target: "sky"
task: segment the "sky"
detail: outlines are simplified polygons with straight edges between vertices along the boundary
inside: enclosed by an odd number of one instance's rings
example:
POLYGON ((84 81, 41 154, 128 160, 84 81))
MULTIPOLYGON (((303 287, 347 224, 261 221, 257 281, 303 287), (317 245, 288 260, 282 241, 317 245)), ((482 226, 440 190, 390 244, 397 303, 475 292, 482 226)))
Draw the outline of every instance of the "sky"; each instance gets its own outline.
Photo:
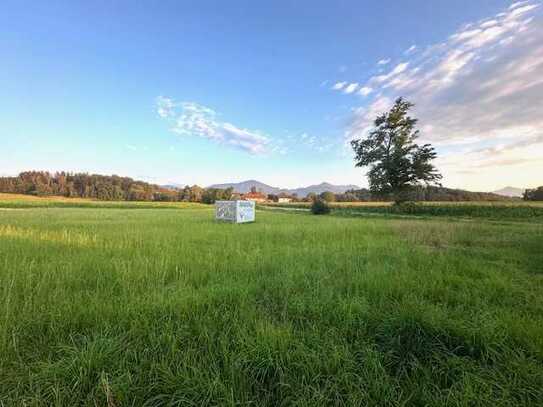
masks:
POLYGON ((525 188, 543 185, 543 6, 540 0, 519 1, 485 0, 284 1, 255 2, 250 0, 214 1, 45 1, 3 0, 0 9, 0 175, 14 175, 23 170, 62 170, 123 175, 159 184, 209 184, 254 179, 276 186, 290 188, 325 182, 366 186, 365 169, 355 168, 349 142, 367 134, 376 115, 387 109, 401 95, 415 104, 412 114, 419 119, 420 141, 433 144, 438 154, 435 164, 442 173, 444 186, 488 192, 509 185, 525 188))

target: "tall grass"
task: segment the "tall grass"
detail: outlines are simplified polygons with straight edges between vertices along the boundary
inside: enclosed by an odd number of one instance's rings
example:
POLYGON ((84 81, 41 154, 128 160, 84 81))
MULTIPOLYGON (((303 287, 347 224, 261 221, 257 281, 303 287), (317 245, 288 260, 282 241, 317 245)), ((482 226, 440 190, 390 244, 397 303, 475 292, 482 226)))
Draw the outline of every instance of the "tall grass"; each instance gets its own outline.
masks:
MULTIPOLYGON (((346 216, 370 214, 423 216, 432 217, 436 216, 445 217, 460 217, 517 220, 539 221, 543 220, 543 202, 528 202, 513 202, 424 202, 400 205, 394 205, 388 202, 330 203, 334 214, 346 216)), ((288 204, 267 204, 261 207, 262 209, 269 208, 292 209, 309 209, 309 203, 292 203, 288 204)))
POLYGON ((256 223, 243 225, 214 223, 212 209, 157 210, 86 208, 34 208, 14 211, 0 211, 0 405, 51 406, 299 405, 304 406, 335 405, 456 405, 542 405, 543 388, 543 227, 539 224, 508 224, 430 220, 312 216, 308 214, 258 211, 256 223))
POLYGON ((470 205, 462 204, 463 205, 446 204, 419 204, 355 207, 350 207, 336 208, 336 213, 346 215, 372 213, 424 216, 433 216, 460 217, 500 219, 519 219, 534 221, 539 221, 543 220, 543 206, 533 205, 483 205, 479 203, 474 203, 470 205))

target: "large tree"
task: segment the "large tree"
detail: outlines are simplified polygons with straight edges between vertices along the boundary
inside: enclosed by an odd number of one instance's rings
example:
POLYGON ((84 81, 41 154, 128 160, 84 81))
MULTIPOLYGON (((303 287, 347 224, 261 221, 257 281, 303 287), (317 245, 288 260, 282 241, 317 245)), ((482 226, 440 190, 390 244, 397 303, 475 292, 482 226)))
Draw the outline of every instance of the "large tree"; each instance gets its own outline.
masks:
POLYGON ((436 156, 434 148, 429 144, 419 145, 415 142, 419 135, 419 131, 415 127, 418 119, 410 117, 408 113, 413 104, 399 97, 388 112, 379 115, 374 122, 374 127, 365 138, 354 140, 350 143, 355 153, 355 167, 364 167, 369 166, 368 176, 370 189, 374 194, 392 196, 398 201, 405 199, 407 193, 413 187, 422 183, 427 185, 438 184, 442 177, 431 162, 436 156))

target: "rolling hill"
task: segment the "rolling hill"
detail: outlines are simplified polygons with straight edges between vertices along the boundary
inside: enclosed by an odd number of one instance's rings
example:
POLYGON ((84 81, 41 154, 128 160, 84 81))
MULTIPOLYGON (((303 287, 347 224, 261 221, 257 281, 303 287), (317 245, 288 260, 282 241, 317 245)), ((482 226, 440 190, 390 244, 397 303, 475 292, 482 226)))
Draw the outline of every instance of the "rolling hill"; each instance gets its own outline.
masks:
POLYGON ((525 190, 525 188, 518 188, 514 187, 508 186, 501 189, 492 192, 495 194, 503 196, 512 197, 522 197, 525 190))
POLYGON ((231 187, 237 192, 242 193, 246 193, 250 191, 253 186, 259 191, 266 194, 278 194, 282 192, 290 194, 296 194, 300 197, 304 197, 311 193, 319 194, 323 192, 328 191, 338 194, 353 189, 359 189, 359 186, 350 184, 346 185, 336 185, 324 182, 316 185, 312 185, 305 187, 290 189, 279 188, 265 184, 256 180, 249 180, 237 183, 227 183, 210 185, 210 188, 216 188, 225 189, 231 187))

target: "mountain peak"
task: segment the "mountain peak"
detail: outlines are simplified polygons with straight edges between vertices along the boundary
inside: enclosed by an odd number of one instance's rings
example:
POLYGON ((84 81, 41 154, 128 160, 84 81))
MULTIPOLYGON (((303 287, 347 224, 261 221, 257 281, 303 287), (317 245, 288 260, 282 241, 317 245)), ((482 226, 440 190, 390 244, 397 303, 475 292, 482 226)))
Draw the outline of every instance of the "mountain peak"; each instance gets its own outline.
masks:
POLYGON ((492 192, 495 194, 510 197, 522 197, 525 190, 525 188, 520 188, 509 186, 507 186, 503 188, 492 192))
POLYGON ((250 192, 251 188, 255 187, 258 190, 266 194, 277 194, 281 193, 296 194, 300 197, 304 197, 311 193, 319 194, 323 192, 328 191, 338 194, 351 189, 359 189, 360 187, 356 185, 335 185, 330 183, 324 182, 314 185, 292 189, 280 188, 268 185, 257 180, 249 180, 241 182, 217 184, 211 185, 212 188, 222 188, 220 189, 233 188, 235 192, 244 193, 250 192))

